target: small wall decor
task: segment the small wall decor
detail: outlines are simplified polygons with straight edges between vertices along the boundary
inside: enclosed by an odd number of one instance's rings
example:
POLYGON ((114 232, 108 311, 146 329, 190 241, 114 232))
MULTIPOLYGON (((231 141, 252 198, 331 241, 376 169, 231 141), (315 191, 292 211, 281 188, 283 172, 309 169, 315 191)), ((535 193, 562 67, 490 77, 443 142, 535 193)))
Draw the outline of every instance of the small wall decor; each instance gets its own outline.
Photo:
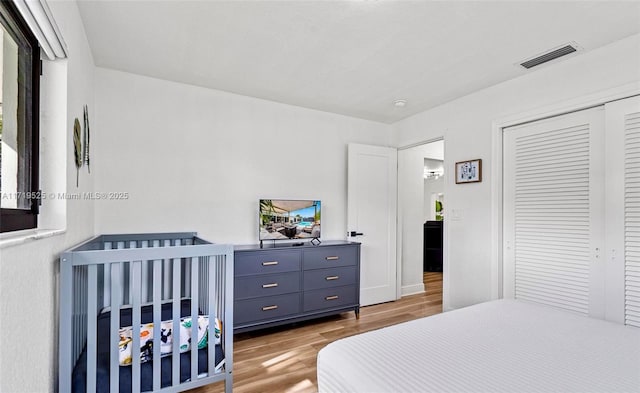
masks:
POLYGON ((89 126, 88 107, 86 104, 84 107, 84 140, 83 161, 87 168, 90 174, 90 130, 89 126))
POLYGON ((464 183, 481 182, 482 180, 482 160, 480 159, 458 162, 455 165, 456 180, 456 184, 464 183))
POLYGON ((75 163, 77 170, 77 178, 76 185, 78 188, 79 182, 79 172, 80 168, 83 164, 83 154, 81 138, 81 127, 78 118, 75 118, 74 125, 73 133, 74 151, 74 155, 75 163))

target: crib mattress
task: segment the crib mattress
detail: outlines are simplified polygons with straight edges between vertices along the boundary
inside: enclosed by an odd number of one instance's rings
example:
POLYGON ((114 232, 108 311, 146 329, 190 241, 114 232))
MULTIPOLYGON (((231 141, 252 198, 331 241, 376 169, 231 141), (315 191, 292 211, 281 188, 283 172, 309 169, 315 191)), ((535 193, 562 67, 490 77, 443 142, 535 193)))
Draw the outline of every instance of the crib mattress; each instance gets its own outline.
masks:
MULTIPOLYGON (((109 351, 110 311, 103 311, 98 315, 97 324, 96 393, 106 393, 110 391, 110 356, 109 351)), ((85 393, 87 377, 87 354, 85 348, 75 365, 72 377, 72 393, 85 393)), ((153 361, 148 361, 140 364, 140 388, 141 392, 153 390, 153 361)), ((132 366, 119 366, 119 393, 127 393, 132 391, 132 366)), ((172 383, 172 366, 173 356, 166 356, 161 358, 161 387, 169 387, 172 383)), ((191 378, 191 351, 180 353, 180 382, 185 382, 191 378)), ((203 374, 208 372, 208 348, 198 349, 198 373, 203 374)), ((120 313, 120 326, 130 326, 132 322, 131 308, 121 308, 120 313)), ((141 308, 141 323, 150 323, 153 318, 153 308, 149 305, 141 308)), ((191 300, 187 298, 180 301, 180 316, 182 317, 190 315, 191 305, 191 300)), ((161 320, 168 320, 172 318, 172 303, 164 303, 161 309, 161 320)), ((224 359, 224 355, 221 345, 217 344, 215 348, 215 366, 219 365, 224 359)))
POLYGON ((319 352, 317 362, 318 384, 320 393, 335 392, 509 392, 640 392, 640 329, 577 315, 546 307, 514 300, 500 300, 481 304, 433 316, 342 339, 328 345, 319 352))
MULTIPOLYGON (((86 388, 87 369, 86 366, 86 351, 84 351, 78 361, 73 373, 72 384, 74 393, 86 393, 86 388)), ((110 393, 109 363, 106 358, 98 359, 96 374, 96 393, 110 393)), ((153 362, 141 363, 140 378, 140 392, 153 391, 153 362)), ((124 393, 132 392, 132 367, 119 367, 119 392, 124 393)), ((161 358, 161 387, 167 387, 172 385, 172 356, 161 358)), ((184 382, 190 379, 191 375, 191 356, 190 352, 180 354, 180 382, 184 382)), ((208 350, 206 348, 198 350, 198 372, 202 374, 207 372, 208 366, 208 350)), ((216 345, 215 351, 216 361, 217 365, 223 360, 224 356, 220 345, 216 345)))

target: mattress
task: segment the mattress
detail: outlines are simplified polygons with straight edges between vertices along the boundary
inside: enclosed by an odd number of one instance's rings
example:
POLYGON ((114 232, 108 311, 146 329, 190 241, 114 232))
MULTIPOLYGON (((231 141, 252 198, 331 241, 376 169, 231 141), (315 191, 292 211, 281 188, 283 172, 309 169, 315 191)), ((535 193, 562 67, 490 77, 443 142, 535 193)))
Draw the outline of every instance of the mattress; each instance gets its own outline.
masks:
MULTIPOLYGON (((110 389, 110 357, 109 344, 110 322, 110 310, 99 313, 97 320, 97 330, 96 393, 108 393, 110 389)), ((87 355, 85 347, 74 368, 72 378, 72 393, 86 393, 87 369, 87 355)), ((140 391, 153 391, 153 361, 141 363, 140 372, 140 391)), ((132 393, 132 368, 128 366, 119 366, 119 393, 132 393)), ((172 385, 172 367, 173 355, 161 358, 160 376, 162 388, 172 385)), ((187 381, 191 378, 191 352, 180 353, 180 383, 187 381)), ((208 348, 198 349, 198 373, 203 374, 208 372, 208 348)), ((120 327, 132 325, 132 309, 127 307, 120 309, 120 327)), ((153 321, 153 307, 149 305, 141 307, 141 323, 149 323, 153 321)), ((161 320, 168 320, 172 319, 172 303, 163 303, 161 309, 161 320)), ((180 305, 180 317, 189 316, 191 311, 190 299, 182 299, 180 305)), ((215 363, 218 367, 224 359, 224 355, 221 345, 217 344, 215 348, 215 363)))
POLYGON ((582 316, 542 306, 514 300, 498 300, 400 324, 339 340, 328 345, 319 352, 317 362, 319 392, 367 392, 640 392, 640 329, 582 316))

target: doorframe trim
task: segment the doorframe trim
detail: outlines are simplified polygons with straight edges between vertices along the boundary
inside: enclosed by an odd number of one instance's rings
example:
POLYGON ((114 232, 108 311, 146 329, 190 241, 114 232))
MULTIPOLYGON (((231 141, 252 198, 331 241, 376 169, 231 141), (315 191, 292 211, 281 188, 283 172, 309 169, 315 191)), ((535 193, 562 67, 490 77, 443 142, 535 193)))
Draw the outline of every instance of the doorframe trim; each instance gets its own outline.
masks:
POLYGON ((491 206, 491 299, 501 299, 503 295, 504 276, 503 269, 503 154, 503 139, 504 129, 510 127, 603 105, 610 102, 640 95, 640 81, 638 81, 594 93, 555 103, 493 120, 491 133, 492 141, 491 190, 492 197, 491 206))
POLYGON ((409 144, 410 145, 405 145, 398 147, 397 148, 398 151, 404 150, 428 144, 435 142, 444 141, 444 136, 439 136, 441 137, 437 137, 426 140, 421 141, 409 144))

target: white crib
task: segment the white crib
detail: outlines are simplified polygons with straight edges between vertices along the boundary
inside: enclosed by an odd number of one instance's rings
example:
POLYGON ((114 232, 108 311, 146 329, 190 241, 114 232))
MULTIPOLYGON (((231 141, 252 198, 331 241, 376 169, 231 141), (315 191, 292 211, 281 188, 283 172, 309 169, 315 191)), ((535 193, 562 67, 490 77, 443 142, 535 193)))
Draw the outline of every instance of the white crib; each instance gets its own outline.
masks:
POLYGON ((233 339, 233 246, 212 244, 197 237, 195 233, 159 233, 154 234, 104 235, 98 236, 63 253, 60 261, 59 392, 127 392, 156 391, 177 392, 221 381, 225 381, 225 391, 230 393, 232 389, 233 339), (190 350, 192 340, 188 340, 188 351, 181 347, 181 340, 167 341, 166 331, 157 327, 169 327, 168 332, 175 338, 185 331, 192 337, 198 337, 199 324, 188 321, 208 321, 208 329, 199 327, 206 332, 208 343, 204 348, 190 350), (119 352, 129 344, 132 362, 122 365, 119 352), (141 330, 145 335, 147 362, 141 361, 141 330), (128 328, 132 335, 124 346, 121 342, 122 328, 128 328), (221 322, 222 329, 216 344, 215 319, 221 322), (161 353, 160 346, 168 342, 169 351, 161 353), (143 325, 152 327, 144 330, 143 325))

